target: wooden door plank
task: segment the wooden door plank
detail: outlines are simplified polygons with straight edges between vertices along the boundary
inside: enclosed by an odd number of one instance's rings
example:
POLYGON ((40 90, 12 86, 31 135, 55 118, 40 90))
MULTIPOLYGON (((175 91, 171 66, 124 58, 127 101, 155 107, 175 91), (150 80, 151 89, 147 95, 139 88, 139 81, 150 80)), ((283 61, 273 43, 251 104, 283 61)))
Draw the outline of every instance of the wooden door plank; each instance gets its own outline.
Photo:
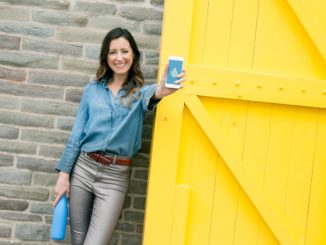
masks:
MULTIPOLYGON (((153 245, 151 244, 163 245, 170 244, 172 238, 173 216, 174 198, 178 164, 179 146, 184 101, 181 93, 175 93, 168 98, 162 101, 158 107, 153 134, 153 143, 151 151, 150 168, 146 206, 144 233, 143 245, 153 245)), ((163 29, 164 41, 161 46, 159 75, 158 82, 160 79, 160 75, 165 68, 168 56, 173 55, 179 55, 185 57, 185 67, 187 64, 189 50, 192 25, 193 5, 195 0, 180 0, 176 1, 172 0, 165 0, 165 9, 163 19, 163 29), (180 16, 181 9, 183 11, 180 16), (179 34, 182 30, 182 35, 179 34)))
MULTIPOLYGON (((242 161, 243 166, 248 172, 260 191, 263 191, 263 185, 265 177, 266 157, 267 159, 268 148, 270 133, 271 105, 266 103, 260 103, 250 102, 248 108, 246 133, 244 145, 244 151, 242 161)), ((278 244, 277 240, 251 202, 245 194, 241 192, 242 205, 239 207, 244 210, 240 214, 244 217, 236 222, 239 227, 243 226, 241 233, 237 235, 235 244, 244 244, 249 240, 251 244, 278 244)))
POLYGON ((318 111, 317 109, 301 107, 295 107, 293 118, 294 123, 293 128, 292 147, 291 152, 286 153, 292 158, 287 163, 289 167, 289 171, 286 185, 282 188, 286 187, 286 196, 285 209, 284 211, 286 219, 289 219, 298 224, 299 232, 302 236, 302 239, 304 239, 306 229, 307 217, 309 205, 309 198, 311 186, 311 182, 312 174, 316 143, 318 120, 318 111))
POLYGON ((326 143, 326 110, 319 110, 319 119, 317 137, 314 162, 313 169, 313 173, 311 181, 310 201, 307 222, 306 238, 305 245, 326 244, 326 189, 326 153, 325 149, 326 143))
MULTIPOLYGON (((259 0, 236 0, 234 3, 230 42, 229 65, 233 69, 238 69, 250 71, 252 68, 256 33, 257 21, 259 10, 259 0)), ((233 244, 237 245, 246 244, 256 244, 258 235, 261 218, 248 198, 239 186, 237 202, 236 220, 233 237, 233 244)), ((245 152, 244 148, 245 132, 247 132, 248 123, 247 122, 247 116, 248 102, 246 100, 246 111, 241 112, 245 120, 243 124, 244 128, 243 132, 239 134, 235 137, 242 139, 241 152, 237 152, 234 153, 242 158, 245 152)), ((234 139, 229 137, 229 134, 225 134, 231 142, 237 141, 234 139)), ((229 104, 237 104, 238 101, 229 101, 229 104)), ((245 162, 242 162, 243 167, 246 168, 245 162)))
POLYGON ((253 69, 257 71, 288 76, 299 76, 304 74, 305 57, 303 55, 303 45, 302 40, 304 35, 302 26, 298 22, 296 16, 290 11, 287 3, 283 0, 275 0, 271 1, 267 0, 261 0, 260 2, 255 45, 253 65, 253 69))
POLYGON ((238 0, 234 1, 233 14, 231 29, 230 41, 229 62, 229 67, 232 67, 232 69, 236 69, 251 70, 252 66, 254 51, 255 42, 255 38, 259 5, 260 0, 238 0))
MULTIPOLYGON (((287 0, 287 1, 305 29, 310 36, 320 53, 326 62, 326 34, 325 29, 323 29, 318 20, 315 16, 315 13, 311 11, 308 4, 304 3, 303 1, 291 0, 287 0)), ((322 1, 320 1, 320 5, 319 3, 320 8, 322 8, 322 1)))
POLYGON ((296 233, 297 229, 295 224, 290 222, 284 223, 282 219, 275 212, 272 201, 258 189, 256 185, 248 176, 245 169, 241 165, 241 163, 233 153, 233 150, 229 143, 215 126, 209 115, 197 97, 188 95, 184 98, 187 106, 211 141, 214 146, 228 166, 233 175, 255 206, 260 214, 271 229, 279 241, 283 244, 302 244, 301 241, 296 233))
MULTIPOLYGON (((237 215, 237 207, 239 192, 239 185, 234 179, 231 172, 229 170, 225 165, 224 161, 220 159, 217 164, 217 170, 212 219, 211 223, 210 244, 215 244, 219 243, 228 244, 233 244, 235 227, 237 215)), ((225 134, 232 143, 234 147, 234 155, 242 155, 243 149, 243 144, 246 125, 246 118, 247 102, 243 101, 233 101, 221 99, 204 97, 200 99, 203 103, 215 125, 225 134)))
POLYGON ((193 23, 191 35, 191 39, 189 57, 189 64, 196 64, 201 65, 203 64, 204 52, 203 52, 205 45, 207 26, 207 18, 208 18, 207 14, 209 2, 209 0, 199 0, 201 1, 196 0, 194 4, 193 19, 193 23))
MULTIPOLYGON (((256 184, 260 191, 263 191, 263 187, 265 179, 265 171, 268 153, 268 149, 270 136, 270 127, 271 119, 272 105, 267 103, 262 103, 250 102, 249 104, 247 118, 246 138, 243 159, 242 159, 244 167, 250 172, 250 176, 256 184)), ((261 217, 257 212, 253 212, 252 205, 247 204, 250 209, 250 215, 259 222, 258 229, 258 233, 256 237, 256 242, 252 244, 264 245, 279 244, 277 240, 269 228, 261 217)))
POLYGON ((319 79, 311 79, 299 77, 290 77, 274 74, 251 72, 240 70, 231 70, 208 67, 200 66, 190 65, 188 69, 189 77, 189 82, 186 84, 184 94, 195 94, 205 96, 244 100, 282 104, 322 108, 326 108, 326 85, 325 80, 319 79))
POLYGON ((209 1, 208 18, 206 28, 207 28, 206 32, 205 45, 203 50, 204 56, 204 65, 210 66, 227 67, 228 65, 229 50, 230 40, 231 27, 233 11, 233 4, 234 0, 220 0, 218 1, 209 1))
POLYGON ((208 244, 213 203, 215 183, 217 154, 215 149, 189 111, 186 108, 183 113, 184 114, 181 132, 182 137, 180 146, 179 163, 177 181, 178 185, 187 184, 190 189, 187 230, 185 244, 208 244))
POLYGON ((216 162, 217 172, 216 177, 216 181, 214 193, 214 198, 210 232, 210 239, 208 244, 212 245, 216 244, 233 245, 234 239, 234 231, 236 223, 237 207, 237 202, 239 189, 239 185, 235 179, 225 163, 222 158, 219 158, 219 161, 216 162))
POLYGON ((294 109, 293 107, 278 105, 273 105, 272 107, 271 120, 270 135, 267 160, 265 171, 265 178, 263 190, 273 200, 274 206, 280 216, 281 220, 285 221, 285 208, 289 170, 290 167, 288 163, 291 161, 291 153, 293 149, 292 144, 292 140, 294 136, 294 109))
POLYGON ((177 185, 175 189, 175 197, 173 217, 173 223, 172 232, 171 245, 184 245, 185 243, 187 230, 186 230, 188 218, 189 200, 190 193, 189 186, 187 185, 177 185))

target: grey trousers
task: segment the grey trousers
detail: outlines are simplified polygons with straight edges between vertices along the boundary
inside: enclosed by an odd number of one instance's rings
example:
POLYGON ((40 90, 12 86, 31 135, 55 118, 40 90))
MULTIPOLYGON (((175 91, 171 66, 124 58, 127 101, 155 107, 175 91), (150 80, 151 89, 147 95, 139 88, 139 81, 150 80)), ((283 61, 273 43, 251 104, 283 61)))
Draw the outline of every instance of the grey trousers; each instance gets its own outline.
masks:
POLYGON ((71 230, 72 242, 73 245, 108 245, 111 238, 119 218, 127 191, 129 182, 130 170, 130 166, 115 165, 104 165, 95 161, 82 152, 79 156, 75 164, 71 177, 71 184, 69 206, 71 230))

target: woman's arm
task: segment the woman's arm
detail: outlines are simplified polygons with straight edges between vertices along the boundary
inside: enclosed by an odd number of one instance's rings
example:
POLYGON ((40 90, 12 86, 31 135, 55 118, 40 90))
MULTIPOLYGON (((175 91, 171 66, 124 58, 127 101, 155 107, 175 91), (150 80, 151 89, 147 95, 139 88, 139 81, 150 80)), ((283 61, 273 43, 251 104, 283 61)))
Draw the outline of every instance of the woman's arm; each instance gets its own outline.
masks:
MULTIPOLYGON (((154 100, 162 99, 162 98, 171 94, 177 91, 179 89, 171 88, 167 88, 165 85, 165 81, 167 77, 168 65, 166 65, 165 69, 161 78, 160 82, 157 87, 155 93, 153 97, 154 100)), ((182 87, 186 77, 186 72, 184 69, 183 72, 176 77, 180 78, 174 83, 178 84, 182 85, 180 86, 182 87)))
POLYGON ((56 166, 56 170, 60 171, 55 188, 55 192, 56 196, 52 206, 55 206, 60 199, 62 195, 66 194, 67 197, 69 197, 70 183, 69 179, 71 170, 80 151, 80 141, 83 136, 84 129, 89 117, 88 110, 88 84, 84 90, 79 107, 74 122, 73 127, 65 147, 63 153, 56 166))

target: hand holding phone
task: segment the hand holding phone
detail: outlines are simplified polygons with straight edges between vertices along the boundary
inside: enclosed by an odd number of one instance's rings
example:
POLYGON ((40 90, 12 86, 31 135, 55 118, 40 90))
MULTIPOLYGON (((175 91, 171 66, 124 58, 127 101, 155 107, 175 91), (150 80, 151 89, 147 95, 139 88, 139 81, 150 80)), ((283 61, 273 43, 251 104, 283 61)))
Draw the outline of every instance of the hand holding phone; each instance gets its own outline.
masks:
POLYGON ((180 88, 180 84, 175 83, 175 81, 179 80, 178 75, 182 73, 183 64, 184 60, 183 57, 171 56, 170 56, 168 60, 168 68, 167 77, 165 82, 165 86, 169 88, 180 88))

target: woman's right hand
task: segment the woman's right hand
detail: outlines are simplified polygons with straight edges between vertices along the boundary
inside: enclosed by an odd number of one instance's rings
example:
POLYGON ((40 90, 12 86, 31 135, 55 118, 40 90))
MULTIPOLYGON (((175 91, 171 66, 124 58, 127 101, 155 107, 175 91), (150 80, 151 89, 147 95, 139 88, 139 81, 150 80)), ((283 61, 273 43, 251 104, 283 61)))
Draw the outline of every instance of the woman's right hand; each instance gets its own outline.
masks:
POLYGON ((53 207, 55 206, 62 196, 62 195, 66 194, 66 197, 69 198, 70 185, 69 178, 70 177, 69 174, 61 171, 59 174, 55 188, 55 199, 53 202, 53 207))

